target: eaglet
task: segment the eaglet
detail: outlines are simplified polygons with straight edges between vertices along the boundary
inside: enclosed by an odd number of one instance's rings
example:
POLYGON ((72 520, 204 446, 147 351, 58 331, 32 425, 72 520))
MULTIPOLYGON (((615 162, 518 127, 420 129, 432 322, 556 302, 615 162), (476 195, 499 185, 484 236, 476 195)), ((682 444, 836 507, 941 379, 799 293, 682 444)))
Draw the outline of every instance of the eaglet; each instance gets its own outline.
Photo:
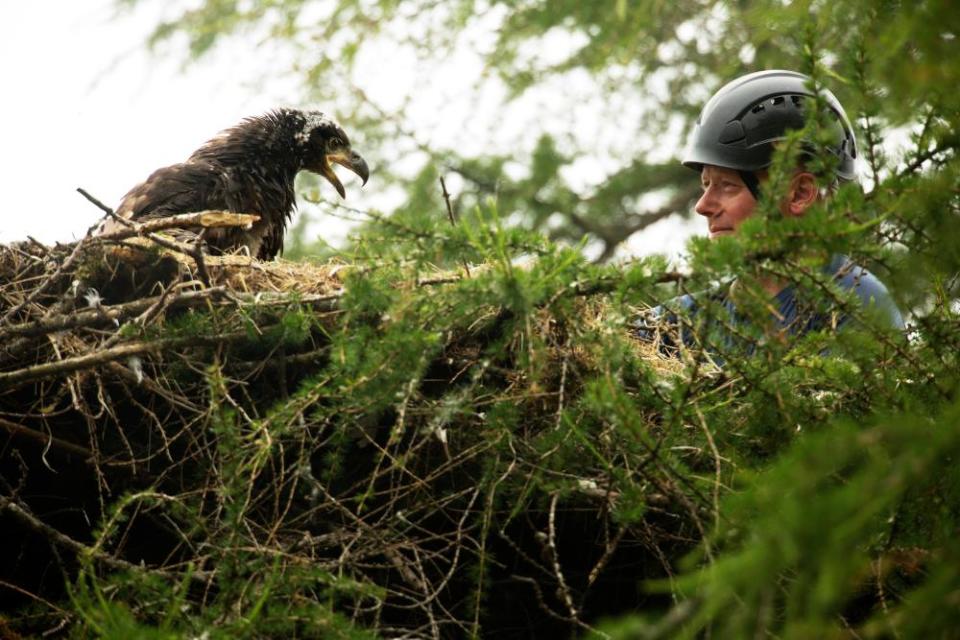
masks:
MULTIPOLYGON (((282 251, 285 228, 296 206, 293 180, 300 170, 312 171, 326 178, 343 198, 345 190, 330 163, 340 164, 358 175, 366 183, 369 173, 367 165, 361 156, 352 150, 347 135, 334 120, 317 111, 278 109, 262 116, 247 118, 237 125, 220 133, 193 153, 185 162, 159 169, 125 195, 116 212, 122 218, 133 220, 150 219, 206 210, 219 210, 260 215, 260 220, 248 228, 210 228, 203 238, 210 249, 221 253, 243 250, 260 259, 271 259, 282 251)), ((120 221, 109 220, 100 232, 107 233, 122 228, 120 221)))

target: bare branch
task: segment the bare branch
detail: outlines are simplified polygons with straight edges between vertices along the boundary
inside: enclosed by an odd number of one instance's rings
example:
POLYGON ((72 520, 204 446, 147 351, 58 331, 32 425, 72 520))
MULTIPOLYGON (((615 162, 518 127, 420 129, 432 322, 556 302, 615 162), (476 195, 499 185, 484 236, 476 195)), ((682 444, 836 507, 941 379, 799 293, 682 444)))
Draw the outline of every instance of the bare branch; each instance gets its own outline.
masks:
POLYGON ((143 236, 154 232, 172 229, 181 229, 193 227, 212 228, 235 227, 247 227, 260 220, 260 216, 253 214, 244 214, 218 210, 208 210, 200 212, 181 214, 159 218, 140 221, 128 221, 131 227, 101 234, 96 237, 101 240, 120 240, 136 236, 143 236))

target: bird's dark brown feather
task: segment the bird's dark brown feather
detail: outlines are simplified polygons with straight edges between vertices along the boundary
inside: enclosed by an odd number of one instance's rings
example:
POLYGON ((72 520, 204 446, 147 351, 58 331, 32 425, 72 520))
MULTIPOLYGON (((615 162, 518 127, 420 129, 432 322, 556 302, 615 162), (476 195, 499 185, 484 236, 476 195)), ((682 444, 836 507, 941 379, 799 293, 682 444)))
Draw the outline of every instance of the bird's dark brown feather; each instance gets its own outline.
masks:
MULTIPOLYGON (((208 247, 220 252, 229 252, 244 248, 259 259, 270 259, 282 251, 284 232, 295 208, 294 178, 300 169, 314 169, 330 151, 330 140, 348 141, 346 135, 333 121, 318 113, 281 109, 259 117, 249 118, 205 143, 184 162, 159 169, 125 195, 116 213, 127 219, 147 219, 211 209, 257 214, 261 219, 249 229, 210 229, 204 239, 208 247)), ((355 171, 366 180, 367 169, 361 158, 355 171)), ((343 142, 344 148, 349 149, 349 142, 343 142)))

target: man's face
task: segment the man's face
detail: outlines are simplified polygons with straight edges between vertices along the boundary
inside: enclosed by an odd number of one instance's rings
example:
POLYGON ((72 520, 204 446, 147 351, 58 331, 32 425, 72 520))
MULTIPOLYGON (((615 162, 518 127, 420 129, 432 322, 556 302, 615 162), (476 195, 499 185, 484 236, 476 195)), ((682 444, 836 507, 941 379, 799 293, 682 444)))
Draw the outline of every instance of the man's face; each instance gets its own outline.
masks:
POLYGON ((736 171, 705 164, 700 174, 704 193, 695 205, 695 211, 707 219, 711 238, 734 233, 741 223, 752 215, 757 203, 753 196, 736 171))

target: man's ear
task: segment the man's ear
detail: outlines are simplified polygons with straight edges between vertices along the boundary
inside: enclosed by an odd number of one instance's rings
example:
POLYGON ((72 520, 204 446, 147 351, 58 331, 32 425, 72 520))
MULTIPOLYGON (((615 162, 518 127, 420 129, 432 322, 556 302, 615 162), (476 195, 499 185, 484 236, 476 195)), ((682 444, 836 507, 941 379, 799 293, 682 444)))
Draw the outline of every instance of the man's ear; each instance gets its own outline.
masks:
POLYGON ((785 215, 796 216, 802 216, 810 206, 816 202, 819 196, 819 191, 815 177, 811 172, 800 171, 795 174, 791 180, 788 191, 787 197, 784 203, 783 212, 785 215))

